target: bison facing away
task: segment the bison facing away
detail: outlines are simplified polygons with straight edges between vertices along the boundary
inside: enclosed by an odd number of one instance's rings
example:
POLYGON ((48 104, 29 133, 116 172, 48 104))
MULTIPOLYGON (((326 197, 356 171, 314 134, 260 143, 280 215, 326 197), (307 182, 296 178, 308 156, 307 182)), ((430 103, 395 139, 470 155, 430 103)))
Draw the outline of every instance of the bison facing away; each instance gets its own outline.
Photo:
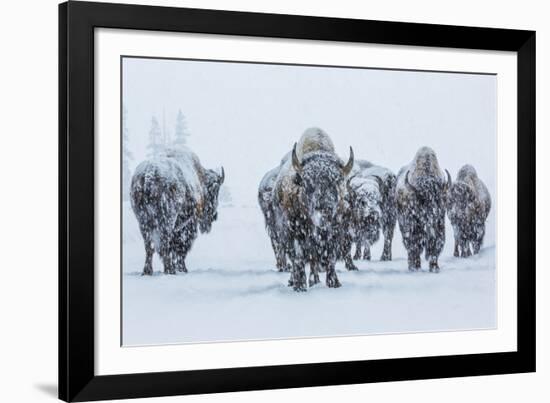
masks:
POLYGON ((455 241, 454 256, 467 257, 471 255, 470 245, 474 255, 480 251, 485 233, 485 222, 490 211, 491 207, 491 198, 487 188, 484 183, 480 180, 475 169, 470 165, 464 165, 459 171, 455 181, 450 189, 447 206, 447 213, 453 227, 455 241))
POLYGON ((407 249, 409 270, 418 270, 421 266, 420 254, 425 250, 425 256, 429 263, 430 271, 439 272, 438 258, 444 246, 445 240, 445 213, 447 192, 452 184, 451 177, 446 169, 446 177, 440 169, 435 152, 427 147, 420 148, 411 163, 401 169, 398 175, 396 187, 396 200, 398 220, 405 248, 407 249))
POLYGON ((351 257, 351 247, 354 242, 356 249, 354 259, 360 259, 362 250, 364 259, 371 260, 370 246, 379 240, 380 228, 384 236, 384 246, 381 261, 392 260, 392 243, 396 220, 395 192, 396 176, 388 169, 361 160, 356 162, 354 170, 347 184, 347 190, 345 198, 347 205, 345 222, 348 228, 343 239, 342 252, 346 266, 349 270, 355 269, 351 257))
POLYGON ((350 147, 350 158, 345 165, 336 154, 330 137, 319 128, 310 128, 304 132, 288 159, 284 159, 273 185, 273 211, 277 237, 291 266, 291 276, 288 284, 298 291, 306 291, 305 267, 308 262, 310 266, 309 286, 319 283, 319 270, 326 270, 326 283, 328 287, 339 287, 340 283, 336 275, 335 266, 340 235, 342 207, 346 179, 353 167, 353 151, 350 147))
POLYGON ((199 229, 203 234, 209 232, 213 223, 217 218, 218 193, 224 178, 223 167, 220 175, 212 170, 203 168, 197 156, 187 149, 168 151, 164 157, 142 162, 137 168, 132 178, 130 194, 132 208, 137 219, 144 242, 146 255, 143 275, 149 275, 153 273, 152 261, 153 253, 157 252, 162 259, 165 273, 174 274, 178 271, 187 272, 185 260, 199 229))

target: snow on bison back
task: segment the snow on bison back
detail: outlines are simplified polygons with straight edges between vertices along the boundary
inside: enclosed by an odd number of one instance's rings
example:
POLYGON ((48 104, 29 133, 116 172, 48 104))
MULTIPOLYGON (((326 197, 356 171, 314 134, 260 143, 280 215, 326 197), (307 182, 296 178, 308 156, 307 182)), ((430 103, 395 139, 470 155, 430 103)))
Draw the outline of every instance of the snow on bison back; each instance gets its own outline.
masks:
POLYGON ((220 187, 224 180, 223 167, 220 175, 212 170, 203 168, 196 154, 187 149, 168 150, 163 157, 145 161, 138 165, 132 178, 130 194, 132 208, 136 216, 144 242, 146 256, 143 274, 150 276, 153 272, 152 261, 153 253, 157 252, 162 259, 165 273, 174 274, 178 271, 186 272, 185 259, 199 230, 203 233, 209 232, 213 223, 217 218, 218 195, 220 187))

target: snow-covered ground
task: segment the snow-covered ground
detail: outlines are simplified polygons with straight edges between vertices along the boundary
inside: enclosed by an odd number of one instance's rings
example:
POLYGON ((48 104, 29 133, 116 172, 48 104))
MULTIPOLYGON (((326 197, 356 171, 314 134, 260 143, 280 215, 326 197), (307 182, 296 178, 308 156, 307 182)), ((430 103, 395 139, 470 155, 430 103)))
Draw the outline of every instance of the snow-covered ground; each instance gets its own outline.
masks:
MULTIPOLYGON (((466 259, 452 257, 453 239, 451 229, 447 221, 447 242, 440 260, 441 272, 437 274, 428 273, 425 261, 420 273, 409 273, 399 230, 394 237, 393 262, 378 262, 382 246, 381 240, 373 248, 373 261, 358 261, 358 272, 347 272, 342 263, 336 268, 343 287, 331 290, 322 283, 303 293, 295 293, 287 285, 289 273, 277 273, 271 248, 259 207, 250 204, 219 208, 219 218, 208 235, 199 235, 187 259, 188 274, 162 275, 162 265, 156 254, 154 261, 155 276, 141 276, 144 260, 143 242, 129 204, 125 202, 123 209, 123 345, 130 345, 306 337, 405 332, 440 331, 492 328, 496 327, 496 278, 494 245, 485 245, 480 255, 466 259)), ((488 239, 494 239, 493 226, 488 224, 488 239)))

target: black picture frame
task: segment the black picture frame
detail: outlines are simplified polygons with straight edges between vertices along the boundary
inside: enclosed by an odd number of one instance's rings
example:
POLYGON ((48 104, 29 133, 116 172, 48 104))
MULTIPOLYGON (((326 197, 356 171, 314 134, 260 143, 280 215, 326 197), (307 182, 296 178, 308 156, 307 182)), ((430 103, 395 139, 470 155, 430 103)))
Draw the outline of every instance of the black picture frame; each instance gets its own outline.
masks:
POLYGON ((535 57, 535 32, 531 31, 331 18, 101 3, 71 2, 59 4, 59 398, 66 401, 83 401, 330 385, 529 372, 535 371, 535 57), (518 233, 517 288, 518 350, 513 352, 290 365, 98 376, 94 372, 94 28, 111 28, 335 41, 508 51, 517 52, 518 233))

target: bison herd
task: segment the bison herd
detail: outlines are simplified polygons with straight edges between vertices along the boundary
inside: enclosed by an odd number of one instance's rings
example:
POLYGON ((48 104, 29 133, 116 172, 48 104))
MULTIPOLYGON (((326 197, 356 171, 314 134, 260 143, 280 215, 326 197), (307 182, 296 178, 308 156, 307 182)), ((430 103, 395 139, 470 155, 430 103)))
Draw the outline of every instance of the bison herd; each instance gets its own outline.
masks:
MULTIPOLYGON (((309 128, 276 167, 266 173, 259 184, 258 199, 279 271, 290 272, 289 286, 300 292, 320 282, 320 273, 324 271, 328 288, 341 286, 334 265, 341 259, 348 270, 357 270, 353 259, 371 259, 371 247, 382 235, 384 243, 381 260, 391 260, 394 229, 397 221, 407 251, 409 271, 419 271, 423 252, 432 272, 439 272, 438 258, 445 243, 445 214, 449 216, 454 232, 455 243, 454 256, 466 257, 479 252, 485 232, 485 223, 491 207, 491 199, 488 190, 471 165, 465 165, 459 171, 454 184, 449 172, 440 168, 435 152, 427 147, 420 148, 410 163, 400 169, 397 175, 388 169, 356 158, 351 147, 346 162, 340 159, 329 136, 320 128, 309 128), (309 266, 309 278, 306 282, 306 266, 309 266)), ((146 256, 143 274, 152 274, 152 256, 155 251, 162 257, 165 273, 186 272, 185 258, 198 232, 208 232, 217 217, 218 193, 225 176, 223 169, 219 172, 203 168, 197 156, 188 150, 167 152, 164 157, 144 162, 137 167, 131 182, 131 203, 144 240, 146 256)))

